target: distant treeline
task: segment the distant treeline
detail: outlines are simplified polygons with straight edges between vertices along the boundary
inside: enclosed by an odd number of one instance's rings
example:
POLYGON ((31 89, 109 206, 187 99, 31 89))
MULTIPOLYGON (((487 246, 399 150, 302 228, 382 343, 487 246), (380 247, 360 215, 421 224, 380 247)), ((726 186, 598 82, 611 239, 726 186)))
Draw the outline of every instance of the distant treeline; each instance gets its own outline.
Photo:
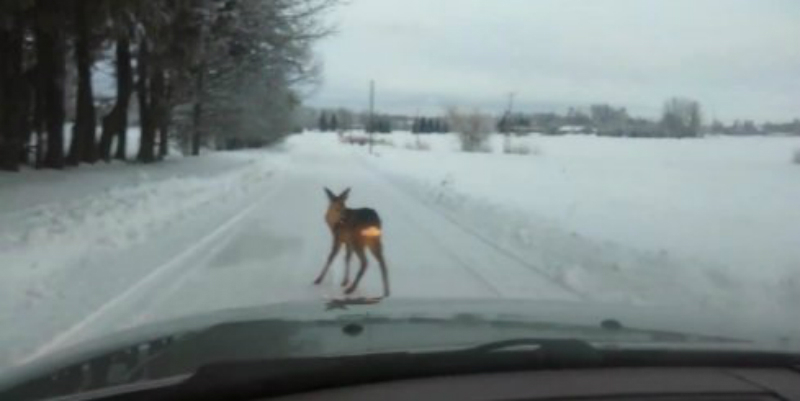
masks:
MULTIPOLYGON (((665 101, 660 119, 653 119, 631 116, 625 108, 604 104, 591 105, 588 109, 571 108, 565 113, 528 113, 522 112, 506 113, 491 118, 496 132, 521 135, 531 133, 539 133, 547 135, 587 134, 616 137, 675 137, 680 138, 701 136, 706 134, 743 135, 787 134, 800 135, 800 118, 790 122, 757 124, 750 120, 736 121, 727 125, 715 120, 710 123, 704 121, 701 104, 691 99, 675 97, 665 101)), ((449 133, 453 124, 446 115, 440 116, 412 117, 404 115, 376 114, 372 118, 376 126, 371 128, 369 113, 358 113, 341 108, 323 110, 305 109, 301 123, 304 129, 318 129, 322 131, 355 130, 364 130, 376 132, 390 132, 394 130, 409 131, 416 133, 449 133)))

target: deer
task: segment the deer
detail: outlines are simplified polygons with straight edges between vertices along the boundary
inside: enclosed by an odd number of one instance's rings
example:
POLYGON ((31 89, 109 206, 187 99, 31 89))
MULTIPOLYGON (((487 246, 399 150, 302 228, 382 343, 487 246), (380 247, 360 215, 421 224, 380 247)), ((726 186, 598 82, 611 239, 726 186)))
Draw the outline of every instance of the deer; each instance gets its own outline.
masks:
POLYGON ((365 249, 369 249, 372 254, 378 262, 382 273, 383 293, 384 299, 390 295, 388 271, 383 254, 382 243, 382 224, 378 213, 371 208, 351 209, 347 208, 346 202, 350 192, 350 187, 337 196, 329 188, 324 188, 329 201, 328 209, 325 214, 325 221, 333 236, 332 246, 326 262, 321 272, 314 282, 315 285, 319 285, 326 275, 333 261, 344 244, 345 250, 345 274, 341 286, 346 288, 344 293, 350 295, 355 291, 368 267, 368 263, 365 249), (350 282, 350 260, 354 252, 360 261, 360 268, 353 282, 350 282))

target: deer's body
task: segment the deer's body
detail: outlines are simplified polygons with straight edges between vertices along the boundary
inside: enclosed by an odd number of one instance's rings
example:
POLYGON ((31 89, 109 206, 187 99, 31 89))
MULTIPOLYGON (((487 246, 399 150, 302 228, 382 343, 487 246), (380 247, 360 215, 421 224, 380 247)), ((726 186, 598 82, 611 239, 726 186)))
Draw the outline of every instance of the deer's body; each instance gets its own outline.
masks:
POLYGON ((332 247, 326 263, 315 282, 317 285, 323 280, 340 249, 344 245, 346 250, 345 261, 346 268, 342 286, 348 288, 344 291, 349 294, 355 291, 368 266, 365 249, 369 249, 378 262, 381 269, 383 281, 384 298, 390 295, 388 273, 382 251, 381 232, 381 219, 375 210, 367 208, 357 209, 349 209, 344 205, 349 193, 349 189, 337 196, 326 188, 325 190, 330 202, 325 218, 326 223, 331 231, 333 239, 332 247), (359 259, 361 266, 354 280, 351 285, 349 281, 350 260, 354 251, 359 259))

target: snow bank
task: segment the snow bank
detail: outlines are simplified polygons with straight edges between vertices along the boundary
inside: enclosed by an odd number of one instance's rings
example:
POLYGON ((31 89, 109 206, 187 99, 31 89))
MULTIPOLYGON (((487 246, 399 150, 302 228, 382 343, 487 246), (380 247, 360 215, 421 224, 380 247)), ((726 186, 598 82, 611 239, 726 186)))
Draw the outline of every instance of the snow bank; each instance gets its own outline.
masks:
MULTIPOLYGON (((211 155, 202 162, 210 170, 199 169, 191 174, 189 168, 196 166, 189 158, 183 163, 167 163, 141 168, 127 167, 130 171, 110 165, 74 171, 69 184, 77 188, 75 192, 65 191, 66 186, 51 182, 52 178, 46 174, 28 176, 31 182, 10 181, 2 183, 3 202, 7 193, 31 194, 33 199, 51 197, 49 202, 0 215, 0 264, 3 270, 0 282, 0 321, 9 322, 47 300, 51 302, 60 298, 63 291, 77 288, 78 284, 100 275, 93 268, 115 269, 96 261, 121 250, 131 248, 174 227, 178 227, 199 216, 220 214, 263 187, 279 167, 258 151, 211 155), (70 280, 71 271, 77 276, 66 284, 57 280, 70 280), (224 168, 214 174, 215 166, 224 168), (42 186, 34 185, 38 179, 42 186), (79 192, 84 195, 71 197, 79 192)), ((100 282, 93 285, 112 288, 109 282, 100 282)), ((117 272, 118 277, 126 277, 126 272, 117 272)))
POLYGON ((84 164, 77 168, 68 168, 64 170, 41 170, 23 169, 20 173, 8 174, 0 174, 0 228, 9 216, 27 214, 39 206, 51 203, 61 203, 133 184, 158 181, 171 178, 194 177, 206 177, 240 168, 257 160, 262 156, 246 152, 228 153, 222 152, 205 155, 200 158, 185 158, 178 156, 169 157, 165 161, 148 165, 116 161, 109 163, 100 162, 94 165, 84 164))

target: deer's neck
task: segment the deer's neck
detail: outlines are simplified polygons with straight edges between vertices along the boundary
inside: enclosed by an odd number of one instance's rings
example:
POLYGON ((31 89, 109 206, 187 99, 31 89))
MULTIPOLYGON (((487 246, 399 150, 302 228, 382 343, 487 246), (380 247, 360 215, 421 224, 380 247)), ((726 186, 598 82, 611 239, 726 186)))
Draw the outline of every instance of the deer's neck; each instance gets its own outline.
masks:
POLYGON ((346 219, 347 214, 349 210, 345 208, 339 211, 331 210, 327 210, 325 218, 327 223, 331 229, 340 224, 346 219))

